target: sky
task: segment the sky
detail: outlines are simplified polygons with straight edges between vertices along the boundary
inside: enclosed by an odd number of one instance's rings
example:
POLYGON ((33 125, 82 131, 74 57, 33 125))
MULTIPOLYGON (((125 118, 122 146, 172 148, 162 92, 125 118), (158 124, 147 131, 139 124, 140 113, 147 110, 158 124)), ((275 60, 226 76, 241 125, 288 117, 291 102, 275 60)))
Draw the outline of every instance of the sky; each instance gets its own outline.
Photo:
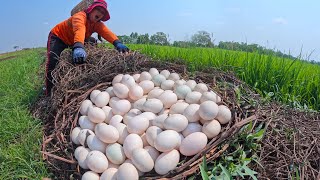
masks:
MULTIPOLYGON (((250 44, 255 43, 267 48, 275 49, 296 56, 301 53, 303 58, 313 60, 320 61, 320 13, 319 9, 320 5, 320 0, 241 0, 160 0, 107 0, 109 10, 111 19, 105 23, 116 35, 130 35, 132 31, 141 34, 149 33, 151 35, 157 32, 163 32, 169 35, 170 42, 178 40, 190 40, 191 36, 199 31, 206 31, 213 35, 214 42, 217 44, 221 41, 245 42, 250 44)), ((18 46, 21 48, 44 47, 46 46, 48 34, 53 27, 60 22, 70 17, 70 12, 74 6, 78 4, 81 0, 19 0, 15 1, 7 0, 1 2, 2 8, 0 15, 1 28, 0 29, 0 53, 14 51, 14 46, 18 46)))

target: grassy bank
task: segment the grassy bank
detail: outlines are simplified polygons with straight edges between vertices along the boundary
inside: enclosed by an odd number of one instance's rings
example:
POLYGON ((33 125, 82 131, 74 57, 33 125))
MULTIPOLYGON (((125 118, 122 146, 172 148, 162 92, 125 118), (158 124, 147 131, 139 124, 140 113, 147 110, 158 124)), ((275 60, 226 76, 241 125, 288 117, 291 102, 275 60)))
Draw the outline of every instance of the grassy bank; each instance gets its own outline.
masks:
POLYGON ((42 125, 40 120, 33 119, 28 108, 31 102, 35 99, 42 84, 42 80, 37 77, 37 73, 39 69, 40 65, 43 61, 43 50, 35 49, 37 50, 25 50, 17 52, 0 55, 0 72, 1 76, 0 81, 0 138, 0 179, 40 179, 49 175, 45 166, 45 163, 41 161, 41 156, 40 152, 42 136, 42 125))

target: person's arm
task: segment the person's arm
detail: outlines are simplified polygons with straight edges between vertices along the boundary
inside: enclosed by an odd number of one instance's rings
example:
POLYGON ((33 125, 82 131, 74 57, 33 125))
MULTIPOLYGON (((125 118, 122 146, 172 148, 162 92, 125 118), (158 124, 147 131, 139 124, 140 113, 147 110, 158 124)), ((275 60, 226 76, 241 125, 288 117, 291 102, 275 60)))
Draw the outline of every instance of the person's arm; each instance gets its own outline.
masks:
POLYGON ((86 54, 84 47, 85 34, 86 30, 86 20, 87 18, 85 13, 84 12, 80 12, 75 14, 72 19, 72 24, 74 36, 73 53, 73 62, 76 63, 83 63, 85 62, 86 54))
POLYGON ((129 50, 129 48, 123 44, 122 43, 118 38, 106 25, 101 22, 99 22, 95 27, 95 31, 100 35, 106 40, 110 43, 114 45, 116 49, 120 52, 128 52, 129 50))

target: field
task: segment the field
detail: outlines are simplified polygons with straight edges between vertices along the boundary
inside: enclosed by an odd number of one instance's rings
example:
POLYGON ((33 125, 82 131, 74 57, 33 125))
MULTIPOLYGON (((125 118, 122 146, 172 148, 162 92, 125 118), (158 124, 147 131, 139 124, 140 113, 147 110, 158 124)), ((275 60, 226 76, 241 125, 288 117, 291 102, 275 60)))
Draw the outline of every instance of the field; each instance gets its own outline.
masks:
MULTIPOLYGON (((0 125, 2 128, 0 131, 0 179, 38 179, 51 176, 45 162, 42 161, 42 155, 40 152, 42 141, 43 131, 42 133, 43 126, 42 121, 38 119, 34 119, 29 109, 41 93, 41 89, 43 81, 43 67, 45 48, 26 50, 0 55, 0 72, 1 76, 0 83, 0 125)), ((145 45, 130 45, 130 48, 138 50, 154 58, 171 61, 178 60, 184 61, 187 65, 190 72, 199 71, 209 67, 213 67, 228 72, 233 72, 262 96, 265 101, 275 100, 292 107, 304 110, 311 111, 320 109, 320 66, 311 64, 300 60, 291 60, 277 57, 273 55, 269 55, 204 48, 180 48, 145 45)), ((250 134, 256 139, 261 139, 262 134, 250 134)), ((257 143, 248 141, 249 145, 257 145, 257 143)), ((243 138, 248 140, 246 135, 243 138)), ((209 168, 203 165, 202 168, 209 168)))

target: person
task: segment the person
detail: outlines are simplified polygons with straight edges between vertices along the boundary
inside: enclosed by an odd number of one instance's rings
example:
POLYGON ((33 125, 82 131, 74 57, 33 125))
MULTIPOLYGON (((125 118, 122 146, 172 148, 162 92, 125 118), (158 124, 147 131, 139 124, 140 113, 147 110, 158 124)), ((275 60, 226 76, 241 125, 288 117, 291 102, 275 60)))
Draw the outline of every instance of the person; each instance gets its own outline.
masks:
POLYGON ((63 50, 69 47, 72 48, 72 57, 73 63, 78 64, 85 63, 87 54, 85 50, 84 43, 87 41, 92 43, 92 39, 91 35, 95 32, 109 42, 112 43, 117 50, 122 53, 125 53, 129 52, 129 48, 122 43, 119 39, 103 22, 110 20, 110 15, 107 9, 107 3, 103 0, 94 0, 93 4, 89 6, 86 10, 76 13, 67 19, 56 25, 50 32, 48 37, 47 46, 46 78, 45 87, 45 94, 49 95, 51 90, 53 86, 52 79, 52 72, 58 63, 59 58, 63 50))

